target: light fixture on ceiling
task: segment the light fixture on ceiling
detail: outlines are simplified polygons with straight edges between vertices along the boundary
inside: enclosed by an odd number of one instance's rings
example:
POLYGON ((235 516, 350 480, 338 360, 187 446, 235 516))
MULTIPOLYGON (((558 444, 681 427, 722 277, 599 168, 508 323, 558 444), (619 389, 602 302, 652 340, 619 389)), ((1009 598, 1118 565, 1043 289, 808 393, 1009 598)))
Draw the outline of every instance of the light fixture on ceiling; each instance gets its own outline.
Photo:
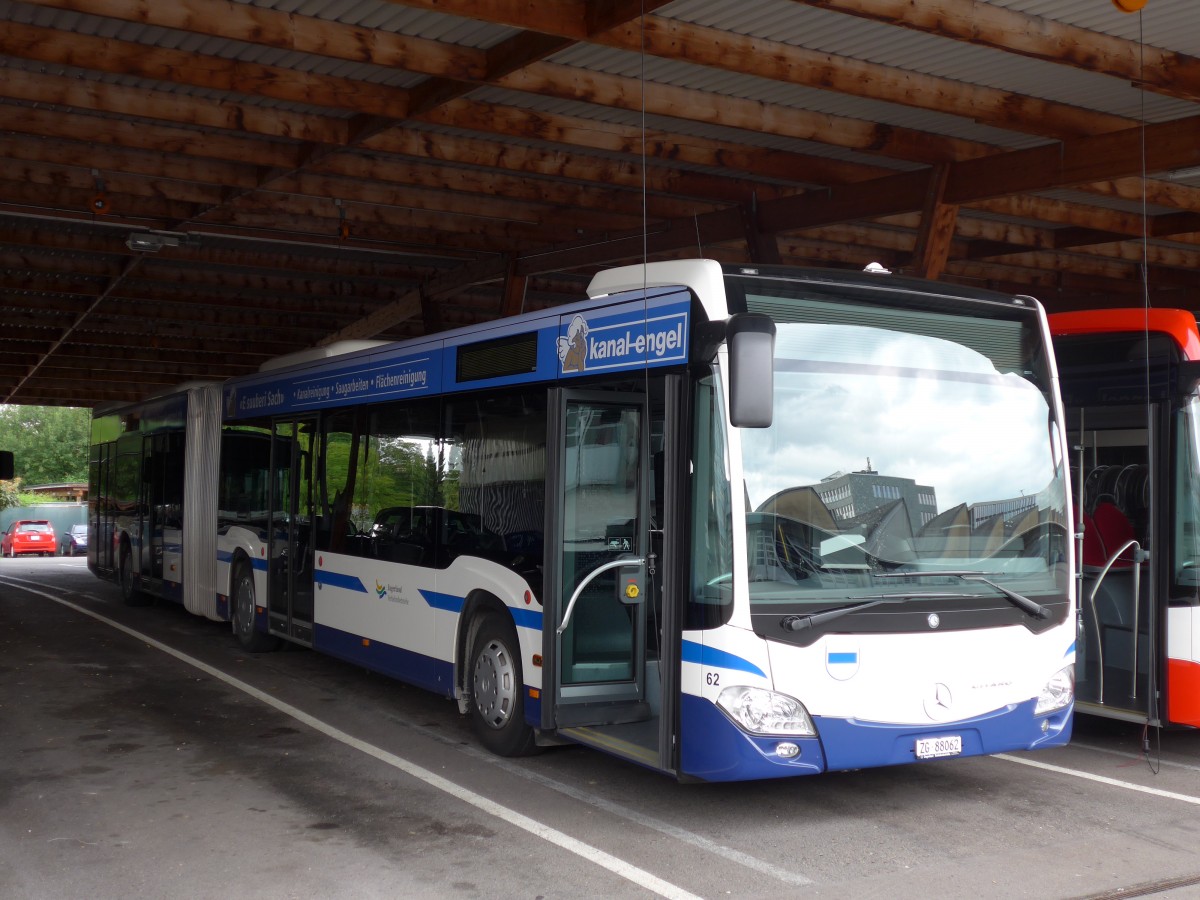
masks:
POLYGON ((178 247, 181 243, 180 236, 155 232, 133 232, 127 237, 126 244, 128 249, 141 252, 159 252, 165 247, 178 247))

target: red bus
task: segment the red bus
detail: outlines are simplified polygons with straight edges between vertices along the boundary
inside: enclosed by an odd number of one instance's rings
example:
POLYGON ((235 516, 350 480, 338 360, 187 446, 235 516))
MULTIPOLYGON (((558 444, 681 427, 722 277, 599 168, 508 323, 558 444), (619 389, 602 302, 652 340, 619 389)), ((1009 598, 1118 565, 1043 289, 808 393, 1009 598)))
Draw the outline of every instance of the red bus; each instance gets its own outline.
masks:
POLYGON ((1060 313, 1049 316, 1071 445, 1079 567, 1079 639, 1077 649, 1077 708, 1083 712, 1152 725, 1200 725, 1200 335, 1195 314, 1186 310, 1133 308, 1060 313))

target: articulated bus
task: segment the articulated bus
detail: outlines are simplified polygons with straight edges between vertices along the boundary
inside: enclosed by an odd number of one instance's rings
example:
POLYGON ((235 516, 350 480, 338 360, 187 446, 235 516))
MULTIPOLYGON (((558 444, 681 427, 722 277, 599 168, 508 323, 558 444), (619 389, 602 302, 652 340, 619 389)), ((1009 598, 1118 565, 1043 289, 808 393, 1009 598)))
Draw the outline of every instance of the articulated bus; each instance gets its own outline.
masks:
POLYGON ((139 403, 121 407, 100 407, 93 412, 89 468, 88 565, 98 575, 118 581, 128 604, 151 596, 181 603, 190 611, 215 616, 215 586, 208 561, 216 556, 216 507, 210 502, 216 483, 221 427, 219 385, 191 384, 139 403), (189 572, 184 573, 184 521, 187 525, 189 572))
MULTIPOLYGON (((583 302, 400 343, 307 351, 266 364, 257 374, 193 390, 192 403, 207 409, 219 394, 222 425, 190 415, 187 424, 211 433, 182 445, 221 444, 216 487, 186 498, 181 543, 183 557, 209 567, 213 596, 192 601, 195 611, 225 621, 248 652, 293 641, 455 699, 486 747, 506 756, 565 741, 586 745, 690 782, 767 778, 1062 745, 1070 736, 1074 702, 1075 578, 1065 434, 1045 314, 1034 300, 876 274, 727 266, 697 259, 632 266, 599 273, 583 302)), ((156 525, 121 530, 107 511, 114 501, 156 517, 155 451, 178 451, 128 408, 116 414, 125 430, 97 418, 92 500, 105 545, 92 564, 106 578, 128 573, 130 594, 157 585, 156 525), (123 440, 149 454, 125 473, 123 440)), ((199 449, 184 459, 182 479, 211 456, 199 449)))
POLYGON ((1149 725, 1200 725, 1200 335, 1195 314, 1184 310, 1130 308, 1061 313, 1049 317, 1058 362, 1073 459, 1078 534, 1080 633, 1077 664, 1079 709, 1088 713, 1149 725))

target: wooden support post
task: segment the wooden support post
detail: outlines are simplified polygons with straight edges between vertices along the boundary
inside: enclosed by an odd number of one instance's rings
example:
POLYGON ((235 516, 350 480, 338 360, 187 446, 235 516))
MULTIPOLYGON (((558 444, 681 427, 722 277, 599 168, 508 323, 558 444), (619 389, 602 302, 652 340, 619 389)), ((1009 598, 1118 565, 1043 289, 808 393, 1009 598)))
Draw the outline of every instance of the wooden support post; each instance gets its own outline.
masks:
POLYGON ((753 196, 749 207, 744 204, 740 205, 745 232, 748 254, 751 262, 767 265, 778 265, 782 263, 776 234, 762 231, 759 224, 757 197, 753 196))
POLYGON ((528 276, 517 272, 517 259, 514 255, 509 257, 506 273, 504 291, 500 313, 501 317, 508 317, 518 315, 524 311, 524 301, 527 288, 528 276))
POLYGON ((939 164, 932 169, 913 258, 913 274, 919 277, 937 280, 945 268, 956 225, 958 205, 943 203, 951 167, 945 164, 939 164))

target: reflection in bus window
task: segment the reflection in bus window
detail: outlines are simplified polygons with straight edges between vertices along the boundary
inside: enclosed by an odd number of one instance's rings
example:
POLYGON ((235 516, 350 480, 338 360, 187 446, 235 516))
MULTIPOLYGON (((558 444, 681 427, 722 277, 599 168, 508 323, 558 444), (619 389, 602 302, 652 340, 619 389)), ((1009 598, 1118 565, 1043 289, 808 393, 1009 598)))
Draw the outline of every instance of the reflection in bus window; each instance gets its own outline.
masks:
POLYGON ((1061 469, 1046 438, 1051 415, 1051 395, 1028 375, 1038 367, 1020 360, 1022 334, 1012 327, 992 359, 966 344, 940 337, 854 324, 790 323, 778 326, 775 423, 768 429, 742 431, 749 535, 747 567, 752 592, 763 602, 826 601, 852 590, 894 590, 894 584, 873 580, 872 575, 969 569, 1021 578, 1023 592, 1057 591, 1054 569, 1065 557, 1065 495, 1061 469))
POLYGON ((1177 444, 1174 456, 1174 515, 1173 582, 1186 590, 1200 588, 1200 397, 1191 396, 1178 411, 1176 429, 1177 444))

